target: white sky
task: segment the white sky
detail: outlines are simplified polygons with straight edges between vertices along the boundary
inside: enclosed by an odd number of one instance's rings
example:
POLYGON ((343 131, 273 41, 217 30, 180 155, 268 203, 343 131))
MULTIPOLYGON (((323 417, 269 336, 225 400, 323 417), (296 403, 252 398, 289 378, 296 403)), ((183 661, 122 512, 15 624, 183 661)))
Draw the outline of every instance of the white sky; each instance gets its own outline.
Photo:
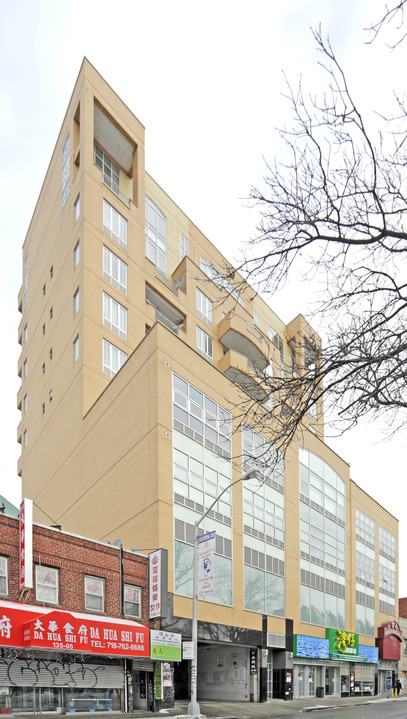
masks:
MULTIPOLYGON (((365 45, 363 28, 380 16, 385 4, 379 0, 250 0, 155 0, 80 0, 0 0, 0 158, 0 196, 4 202, 1 238, 3 262, 1 266, 0 297, 4 312, 0 381, 1 413, 0 493, 16 504, 20 501, 20 483, 15 471, 20 449, 15 436, 20 414, 16 411, 18 343, 17 295, 21 285, 21 247, 84 54, 146 127, 146 169, 219 249, 232 260, 238 249, 254 232, 255 217, 245 204, 251 185, 259 184, 265 171, 264 158, 271 162, 281 150, 275 128, 289 121, 287 104, 280 95, 284 89, 283 69, 294 85, 301 73, 309 90, 317 90, 322 78, 316 64, 318 58, 309 28, 321 23, 348 75, 352 89, 373 122, 373 110, 388 109, 394 87, 403 89, 407 44, 390 54, 380 39, 372 46, 365 45)), ((382 441, 381 428, 370 424, 331 444, 351 466, 351 477, 400 520, 400 596, 407 596, 407 567, 403 559, 407 527, 401 511, 407 500, 404 434, 392 442, 382 441)), ((287 291, 274 298, 272 305, 285 322, 308 309, 304 298, 312 296, 313 287, 292 283, 287 291)))

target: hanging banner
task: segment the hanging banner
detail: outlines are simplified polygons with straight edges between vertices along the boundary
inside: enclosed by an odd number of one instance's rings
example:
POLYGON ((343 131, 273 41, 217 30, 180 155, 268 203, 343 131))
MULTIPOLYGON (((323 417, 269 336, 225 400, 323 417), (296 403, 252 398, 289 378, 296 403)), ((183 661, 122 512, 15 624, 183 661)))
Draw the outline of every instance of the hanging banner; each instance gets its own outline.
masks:
POLYGON ((210 594, 214 592, 214 562, 215 540, 215 531, 199 536, 198 540, 199 544, 198 553, 198 595, 202 596, 210 594))
POLYGON ((159 549, 149 554, 149 618, 167 617, 168 609, 168 550, 164 549, 159 549))

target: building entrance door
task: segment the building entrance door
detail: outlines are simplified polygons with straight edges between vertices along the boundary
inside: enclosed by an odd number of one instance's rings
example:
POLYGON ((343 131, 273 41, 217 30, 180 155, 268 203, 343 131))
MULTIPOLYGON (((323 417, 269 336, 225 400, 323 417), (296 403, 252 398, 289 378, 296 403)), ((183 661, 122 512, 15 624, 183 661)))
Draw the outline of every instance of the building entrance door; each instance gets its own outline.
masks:
POLYGON ((58 708, 61 707, 61 689, 54 687, 35 687, 13 686, 11 689, 11 707, 13 713, 49 712, 57 711, 58 708))

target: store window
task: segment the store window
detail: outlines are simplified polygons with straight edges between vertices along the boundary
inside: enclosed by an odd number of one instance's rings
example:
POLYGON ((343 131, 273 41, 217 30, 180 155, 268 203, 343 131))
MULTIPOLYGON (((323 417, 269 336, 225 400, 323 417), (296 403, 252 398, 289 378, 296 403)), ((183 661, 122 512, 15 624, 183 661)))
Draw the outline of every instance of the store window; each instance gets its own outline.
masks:
POLYGON ((36 564, 35 571, 35 577, 36 599, 37 601, 41 601, 52 604, 58 604, 58 569, 36 564))
POLYGON ((104 611, 104 580, 102 579, 90 576, 85 576, 85 608, 89 610, 104 611))
POLYGON ((124 585, 124 611, 126 616, 137 617, 137 618, 141 616, 141 589, 137 587, 130 585, 124 585))

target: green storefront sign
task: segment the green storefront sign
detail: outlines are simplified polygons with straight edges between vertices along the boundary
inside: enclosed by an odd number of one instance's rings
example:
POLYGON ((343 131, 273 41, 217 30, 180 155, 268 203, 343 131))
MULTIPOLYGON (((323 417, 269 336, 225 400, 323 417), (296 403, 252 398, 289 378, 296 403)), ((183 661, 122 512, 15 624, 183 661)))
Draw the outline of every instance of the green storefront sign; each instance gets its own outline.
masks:
POLYGON ((342 630, 330 628, 326 628, 326 637, 329 641, 329 657, 332 659, 346 659, 351 660, 366 661, 366 659, 359 656, 359 634, 342 630))

